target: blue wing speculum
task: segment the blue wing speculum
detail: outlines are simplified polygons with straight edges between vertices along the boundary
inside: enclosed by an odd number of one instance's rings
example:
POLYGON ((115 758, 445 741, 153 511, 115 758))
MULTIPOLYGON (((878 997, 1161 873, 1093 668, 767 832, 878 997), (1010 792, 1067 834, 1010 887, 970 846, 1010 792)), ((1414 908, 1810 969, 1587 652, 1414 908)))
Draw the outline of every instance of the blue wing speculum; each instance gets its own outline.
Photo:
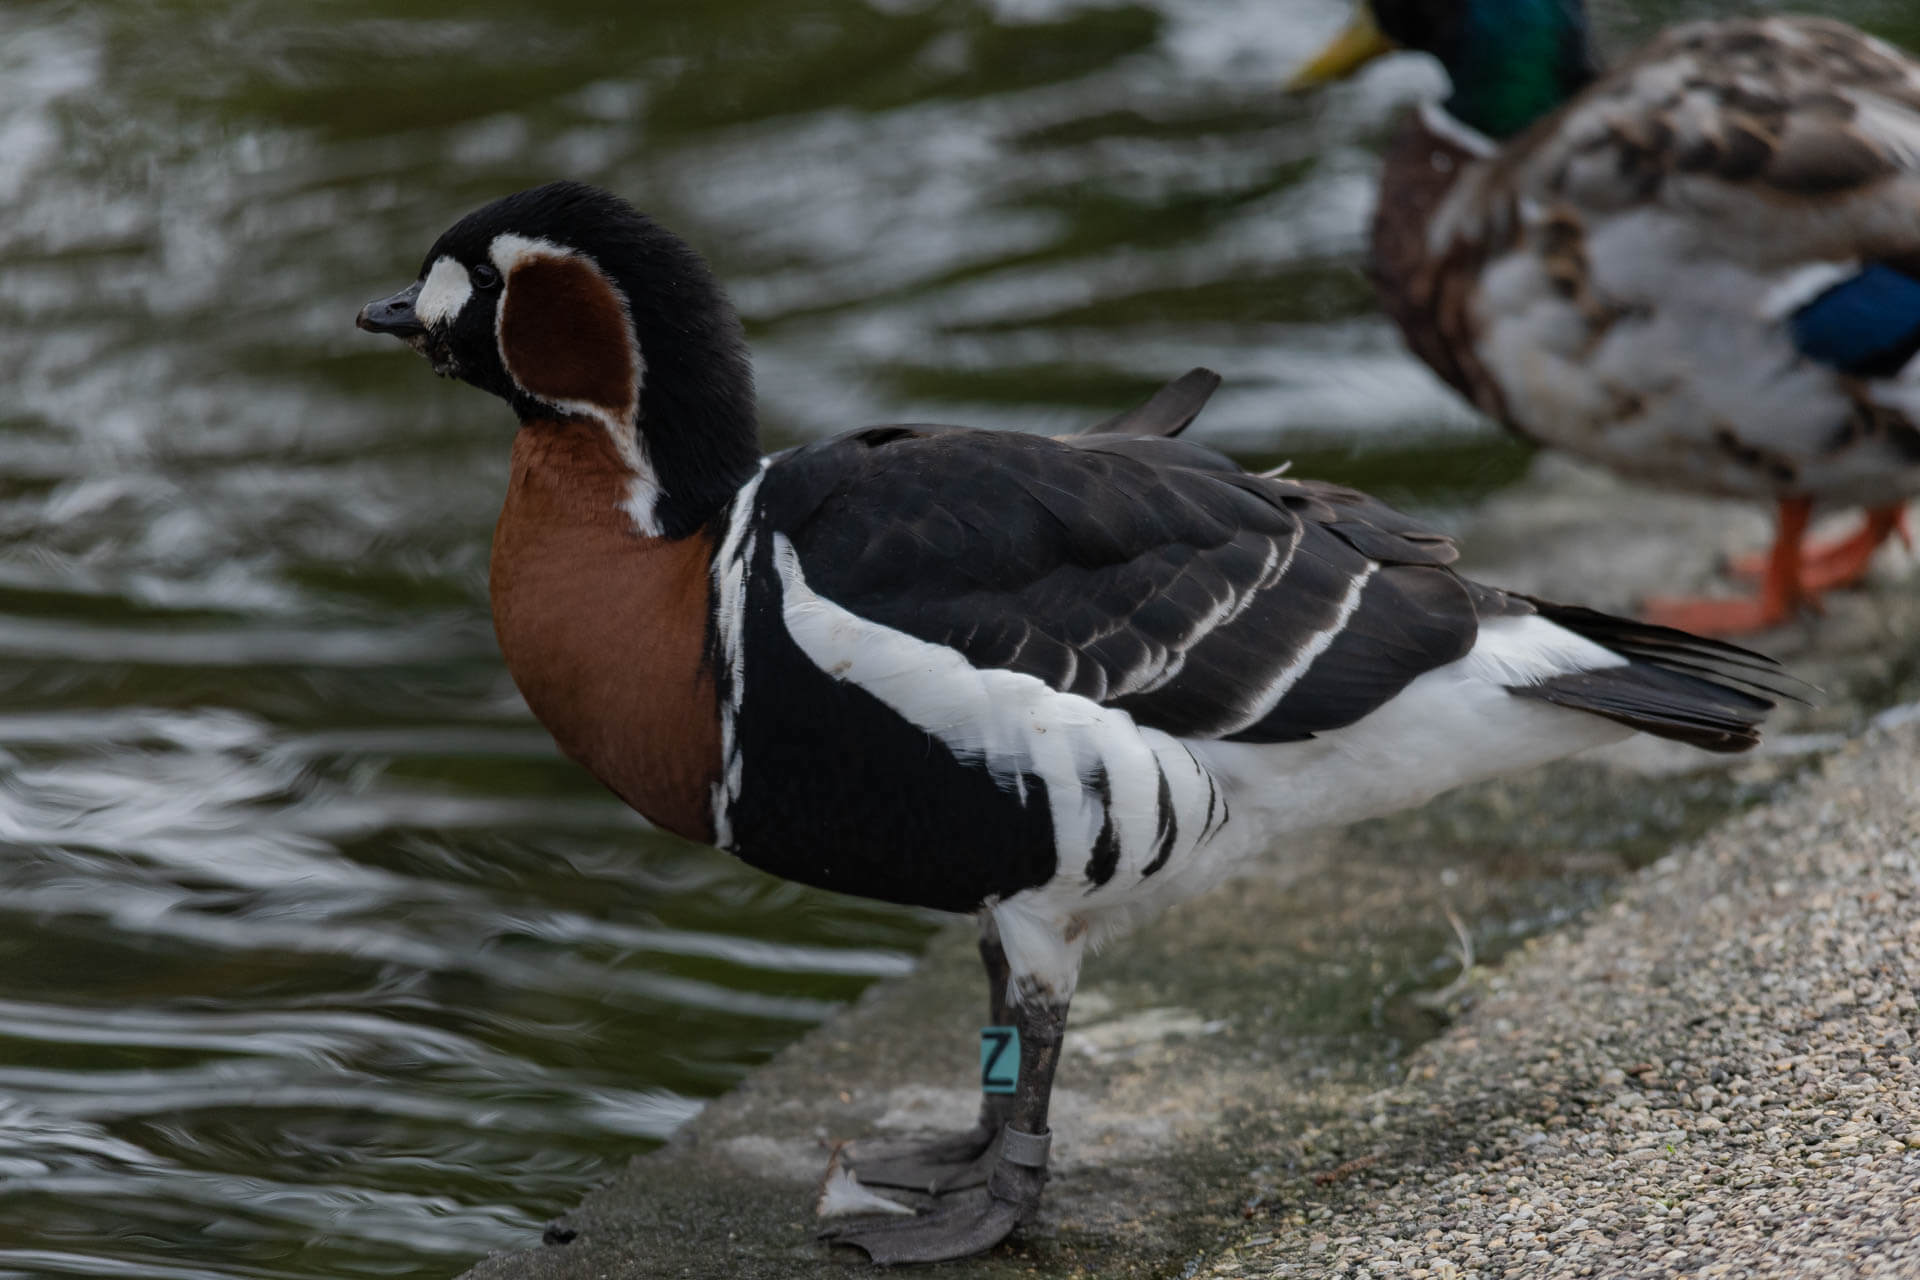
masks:
POLYGON ((1806 356, 1858 377, 1883 378, 1895 376, 1920 350, 1920 279, 1885 263, 1870 263, 1856 274, 1837 283, 1794 312, 1789 322, 1795 345, 1806 356))

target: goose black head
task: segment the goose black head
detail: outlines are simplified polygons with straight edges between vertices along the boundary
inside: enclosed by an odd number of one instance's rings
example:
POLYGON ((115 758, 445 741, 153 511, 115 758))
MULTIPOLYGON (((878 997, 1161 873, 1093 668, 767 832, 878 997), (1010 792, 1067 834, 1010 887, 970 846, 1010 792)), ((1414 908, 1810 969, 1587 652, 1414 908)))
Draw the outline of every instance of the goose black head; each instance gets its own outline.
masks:
POLYGON ((703 260, 687 243, 618 197, 582 183, 559 182, 510 195, 467 215, 442 234, 426 255, 416 281, 389 297, 367 304, 357 316, 360 329, 396 336, 427 358, 436 373, 460 379, 507 400, 522 422, 587 421, 608 429, 623 460, 651 493, 651 512, 632 511, 643 531, 682 535, 711 515, 758 463, 752 374, 738 318, 703 260))

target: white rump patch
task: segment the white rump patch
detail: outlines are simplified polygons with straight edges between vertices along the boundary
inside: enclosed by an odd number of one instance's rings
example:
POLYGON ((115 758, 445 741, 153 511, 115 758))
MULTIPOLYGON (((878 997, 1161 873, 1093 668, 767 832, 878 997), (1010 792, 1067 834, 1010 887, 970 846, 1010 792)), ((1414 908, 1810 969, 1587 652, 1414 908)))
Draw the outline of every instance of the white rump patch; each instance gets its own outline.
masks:
POLYGON ((473 289, 468 270, 451 256, 443 256, 436 260, 425 279, 415 304, 415 314, 421 322, 430 326, 450 320, 460 312, 472 296, 473 289))
POLYGON ((1468 675, 1502 686, 1520 687, 1535 685, 1560 676, 1628 665, 1627 658, 1540 615, 1492 618, 1481 624, 1474 646, 1461 660, 1468 675))
POLYGON ((1520 770, 1633 736, 1634 730, 1595 714, 1514 695, 1509 689, 1536 685, 1556 677, 1626 665, 1629 659, 1544 618, 1535 615, 1485 620, 1472 649, 1459 659, 1421 674, 1401 692, 1353 724, 1319 733, 1310 741, 1264 744, 1216 741, 1193 744, 1195 752, 1227 787, 1236 817, 1247 825, 1249 847, 1261 849, 1281 834, 1354 821, 1411 807, 1460 785, 1520 770))

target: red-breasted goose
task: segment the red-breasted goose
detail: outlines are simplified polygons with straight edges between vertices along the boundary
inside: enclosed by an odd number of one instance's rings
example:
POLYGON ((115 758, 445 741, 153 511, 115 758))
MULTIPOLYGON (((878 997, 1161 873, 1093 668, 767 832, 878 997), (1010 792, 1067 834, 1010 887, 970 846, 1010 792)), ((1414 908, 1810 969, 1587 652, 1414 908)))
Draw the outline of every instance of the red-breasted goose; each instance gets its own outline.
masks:
POLYGON ((505 659, 529 706, 569 754, 655 823, 812 886, 979 916, 992 1024, 1019 1032, 1011 1092, 986 1092, 975 1128, 921 1147, 850 1147, 834 1187, 915 1189, 922 1211, 840 1225, 833 1235, 888 1263, 954 1258, 988 1248, 1036 1209, 1046 1176, 1049 1099, 1069 1004, 1087 945, 1203 890, 1286 834, 1417 804, 1441 790, 1645 731, 1721 752, 1753 746, 1776 671, 1768 659, 1683 633, 1505 593, 1456 576, 1451 542, 1361 493, 1325 483, 1249 474, 1215 451, 1175 438, 1216 381, 1200 370, 1099 430, 1062 438, 929 426, 870 426, 764 459, 758 451, 751 371, 735 314, 693 249, 612 194, 565 182, 509 196, 457 222, 428 252, 416 282, 361 312, 360 327, 402 337, 435 367, 506 399, 520 421, 491 563, 494 618, 505 659))

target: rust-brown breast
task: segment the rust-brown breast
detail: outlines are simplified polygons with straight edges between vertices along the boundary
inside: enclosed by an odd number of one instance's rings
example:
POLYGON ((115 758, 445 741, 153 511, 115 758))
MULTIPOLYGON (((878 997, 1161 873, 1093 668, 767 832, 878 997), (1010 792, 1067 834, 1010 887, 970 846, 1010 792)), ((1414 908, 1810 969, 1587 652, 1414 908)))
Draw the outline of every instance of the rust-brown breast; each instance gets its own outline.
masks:
POLYGON ((640 536, 617 506, 625 496, 626 473, 601 425, 583 422, 534 422, 523 425, 514 443, 510 484, 496 532, 491 561, 491 593, 496 632, 510 672, 532 710, 564 751, 650 820, 689 838, 712 840, 710 797, 720 755, 717 700, 705 658, 711 543, 703 533, 678 541, 640 536))

